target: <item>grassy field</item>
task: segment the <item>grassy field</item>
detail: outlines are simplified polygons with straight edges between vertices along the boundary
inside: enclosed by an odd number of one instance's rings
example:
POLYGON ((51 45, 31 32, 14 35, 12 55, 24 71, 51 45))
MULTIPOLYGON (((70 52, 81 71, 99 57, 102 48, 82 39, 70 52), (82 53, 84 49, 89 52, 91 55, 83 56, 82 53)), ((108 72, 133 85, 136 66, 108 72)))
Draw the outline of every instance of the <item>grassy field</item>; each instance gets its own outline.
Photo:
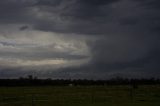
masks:
POLYGON ((133 89, 132 87, 128 86, 83 86, 71 87, 67 86, 57 87, 50 86, 46 87, 0 87, 0 106, 160 106, 160 85, 152 85, 144 86, 146 85, 142 86, 138 86, 140 87, 137 89, 133 89))

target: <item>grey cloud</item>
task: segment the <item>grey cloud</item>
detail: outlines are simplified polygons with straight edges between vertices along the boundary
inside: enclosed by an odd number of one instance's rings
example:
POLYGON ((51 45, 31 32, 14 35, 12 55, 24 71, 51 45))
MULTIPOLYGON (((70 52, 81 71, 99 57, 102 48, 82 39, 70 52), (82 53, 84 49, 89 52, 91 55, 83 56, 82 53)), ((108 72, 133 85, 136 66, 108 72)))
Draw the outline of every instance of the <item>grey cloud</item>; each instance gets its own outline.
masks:
POLYGON ((37 0, 37 2, 33 5, 38 5, 36 6, 43 5, 41 6, 45 5, 50 6, 55 6, 60 5, 60 3, 64 0, 37 0))
MULTIPOLYGON (((155 10, 154 11, 155 6, 152 7, 150 13, 147 9, 141 8, 141 5, 135 5, 136 1, 131 2, 132 0, 128 1, 116 0, 102 0, 100 1, 96 0, 92 1, 88 0, 69 0, 71 1, 57 0, 52 1, 50 0, 33 0, 29 2, 25 1, 21 2, 23 1, 17 2, 16 0, 12 1, 8 0, 6 1, 2 1, 1 4, 1 19, 0 21, 3 23, 29 23, 33 25, 36 29, 47 31, 51 31, 67 33, 73 33, 92 34, 90 35, 99 34, 103 34, 116 32, 114 30, 120 31, 124 29, 124 28, 123 24, 128 25, 138 27, 142 29, 142 30, 145 30, 146 28, 143 29, 141 28, 143 27, 147 27, 147 25, 149 29, 151 24, 154 30, 155 29, 159 28, 158 25, 152 25, 154 23, 158 22, 159 18, 157 21, 153 18, 159 17, 155 10), (33 13, 33 8, 38 9, 37 13, 33 13), (39 14, 43 15, 38 18, 36 18, 35 14, 39 14), (128 9, 122 8, 122 6, 124 7, 128 7, 128 9), (119 21, 121 23, 123 25, 119 25, 119 21), (135 4, 134 8, 132 5, 135 4), (125 2, 129 2, 127 3, 125 5, 125 2), (49 12, 49 15, 45 15, 48 14, 49 12), (131 5, 131 7, 128 6, 131 5)), ((151 0, 144 1, 142 0, 138 0, 140 1, 146 6, 153 4, 157 5, 159 4, 158 0, 151 1, 151 0), (152 2, 151 4, 147 2, 152 2)), ((132 27, 128 30, 134 29, 134 27, 132 27)))
MULTIPOLYGON (((53 15, 53 21, 52 18, 49 20, 39 20, 42 22, 37 21, 37 24, 35 24, 35 28, 42 30, 51 31, 61 32, 68 33, 80 33, 84 34, 84 33, 88 34, 103 33, 106 29, 102 28, 105 27, 106 21, 109 22, 105 19, 108 18, 112 18, 109 16, 113 10, 111 4, 117 3, 117 2, 121 0, 112 0, 106 1, 102 0, 102 1, 95 0, 91 2, 92 1, 80 0, 72 0, 67 2, 67 3, 63 0, 60 2, 62 3, 58 3, 55 1, 45 1, 39 1, 39 3, 35 6, 40 9, 40 13, 41 11, 45 12, 49 12, 50 15, 53 15), (59 6, 55 6, 56 3, 59 6), (103 7, 100 6, 105 6, 103 7), (53 3, 53 7, 52 5, 53 3)), ((48 18, 46 17, 44 16, 44 18, 48 18)))
MULTIPOLYGON (((64 58, 68 60, 78 60, 87 58, 91 57, 89 63, 84 64, 79 67, 74 67, 74 66, 52 71, 41 71, 41 74, 45 74, 47 76, 59 78, 64 78, 68 75, 74 78, 78 77, 85 78, 99 78, 108 76, 121 75, 134 77, 137 76, 147 76, 149 77, 154 76, 158 76, 159 70, 160 57, 159 53, 160 49, 159 37, 160 31, 160 17, 159 13, 160 1, 158 0, 67 0, 29 0, 31 1, 24 0, 20 1, 14 0, 7 0, 3 1, 0 1, 0 23, 2 26, 6 24, 20 24, 21 27, 18 27, 19 31, 23 32, 27 30, 38 30, 44 32, 55 32, 64 34, 67 38, 72 38, 72 34, 77 37, 83 36, 86 42, 91 54, 86 54, 81 55, 77 54, 71 54, 69 50, 65 52, 51 51, 44 47, 38 47, 26 49, 26 51, 17 52, 15 51, 0 51, 0 56, 8 57, 7 56, 18 58, 39 59, 64 58)), ((0 44, 6 47, 11 46, 15 47, 24 46, 15 43, 5 42, 0 42, 0 44)), ((22 73, 19 75, 35 72, 31 70, 27 72, 10 71, 6 72, 6 75, 16 73, 22 73)), ((18 70, 24 70, 23 69, 16 69, 18 70)), ((43 76, 38 74, 36 75, 43 76)))
POLYGON ((32 60, 36 60, 51 59, 59 59, 72 60, 76 60, 88 58, 88 56, 82 55, 73 55, 65 53, 61 53, 57 52, 58 53, 54 52, 47 52, 49 51, 43 52, 26 52, 28 53, 24 52, 8 52, 4 51, 6 52, 0 52, 1 57, 16 58, 21 59, 32 60))
MULTIPOLYGON (((40 8, 41 11, 46 11, 53 15, 53 17, 57 17, 49 20, 46 20, 48 19, 39 22, 38 20, 34 27, 40 30, 51 31, 67 33, 77 33, 95 35, 99 35, 114 34, 115 32, 120 33, 126 33, 124 32, 134 33, 139 32, 137 33, 142 33, 147 30, 148 31, 152 29, 157 29, 159 25, 155 23, 157 23, 159 19, 158 11, 155 11, 153 7, 149 12, 148 9, 143 8, 134 1, 130 0, 130 1, 115 0, 111 2, 110 0, 108 1, 98 1, 96 0, 91 2, 90 0, 86 1, 80 0, 82 1, 75 0, 77 1, 69 1, 68 5, 63 1, 62 0, 59 6, 60 7, 55 6, 51 6, 44 3, 45 7, 41 7, 41 6, 37 4, 37 8, 40 8), (127 7, 125 8, 122 7, 127 7), (140 32, 137 31, 142 31, 140 32)), ((159 3, 154 3, 157 4, 159 3)))
MULTIPOLYGON (((74 1, 76 2, 74 3, 80 4, 94 6, 99 6, 109 4, 120 1, 121 0, 106 0, 108 1, 104 0, 100 0, 102 1, 96 0, 91 0, 93 1, 89 0, 69 0, 73 2, 74 1)), ((55 1, 47 0, 37 0, 37 3, 34 5, 41 5, 54 6, 61 5, 59 4, 65 2, 65 0, 53 0, 55 1)))
POLYGON ((19 0, 21 1, 13 0, 4 0, 0 2, 0 15, 1 13, 0 18, 1 18, 0 23, 8 24, 11 23, 20 23, 25 22, 30 20, 30 18, 31 17, 27 16, 28 11, 27 13, 27 9, 32 5, 32 2, 30 2, 19 0))
POLYGON ((149 9, 160 9, 159 5, 160 7, 160 1, 158 0, 134 0, 132 1, 140 2, 140 5, 145 7, 149 9))
POLYGON ((14 44, 9 42, 5 42, 1 41, 0 44, 2 44, 4 46, 14 46, 14 44))

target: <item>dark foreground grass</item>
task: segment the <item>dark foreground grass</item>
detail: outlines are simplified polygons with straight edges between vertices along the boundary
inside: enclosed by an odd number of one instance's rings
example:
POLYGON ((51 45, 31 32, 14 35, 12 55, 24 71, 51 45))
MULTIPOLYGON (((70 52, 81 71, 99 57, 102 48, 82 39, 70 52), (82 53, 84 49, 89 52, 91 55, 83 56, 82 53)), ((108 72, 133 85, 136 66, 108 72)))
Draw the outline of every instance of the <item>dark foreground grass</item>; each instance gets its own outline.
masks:
POLYGON ((50 86, 44 87, 0 87, 0 106, 160 106, 160 85, 144 85, 138 87, 140 88, 136 89, 131 88, 133 87, 127 86, 83 86, 71 87, 67 86, 55 87, 50 86))

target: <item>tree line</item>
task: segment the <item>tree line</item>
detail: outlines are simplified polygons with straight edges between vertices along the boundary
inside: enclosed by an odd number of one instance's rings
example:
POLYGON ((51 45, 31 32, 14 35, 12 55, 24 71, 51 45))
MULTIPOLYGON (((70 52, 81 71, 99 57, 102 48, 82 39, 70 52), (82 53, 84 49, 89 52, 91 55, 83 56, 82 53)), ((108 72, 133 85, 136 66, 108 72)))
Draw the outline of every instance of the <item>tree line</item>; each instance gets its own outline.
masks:
POLYGON ((143 84, 145 85, 160 84, 160 79, 151 78, 145 79, 146 78, 138 79, 131 79, 118 77, 106 80, 96 80, 80 79, 50 79, 52 78, 44 79, 39 79, 36 77, 31 76, 33 75, 28 75, 30 76, 23 78, 25 77, 21 77, 17 79, 0 79, 0 86, 76 86, 83 85, 81 86, 96 85, 134 85, 132 86, 136 88, 139 85, 143 85, 143 84))

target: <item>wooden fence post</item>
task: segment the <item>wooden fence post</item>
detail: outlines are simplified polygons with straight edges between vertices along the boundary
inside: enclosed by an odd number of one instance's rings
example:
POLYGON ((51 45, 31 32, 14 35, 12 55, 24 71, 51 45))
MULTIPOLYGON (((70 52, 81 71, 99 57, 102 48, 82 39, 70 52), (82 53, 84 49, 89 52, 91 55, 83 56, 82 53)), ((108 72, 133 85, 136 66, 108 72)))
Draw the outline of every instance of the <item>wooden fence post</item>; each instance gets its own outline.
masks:
POLYGON ((34 101, 34 94, 32 94, 31 100, 32 98, 31 104, 32 102, 31 106, 35 106, 34 101))

